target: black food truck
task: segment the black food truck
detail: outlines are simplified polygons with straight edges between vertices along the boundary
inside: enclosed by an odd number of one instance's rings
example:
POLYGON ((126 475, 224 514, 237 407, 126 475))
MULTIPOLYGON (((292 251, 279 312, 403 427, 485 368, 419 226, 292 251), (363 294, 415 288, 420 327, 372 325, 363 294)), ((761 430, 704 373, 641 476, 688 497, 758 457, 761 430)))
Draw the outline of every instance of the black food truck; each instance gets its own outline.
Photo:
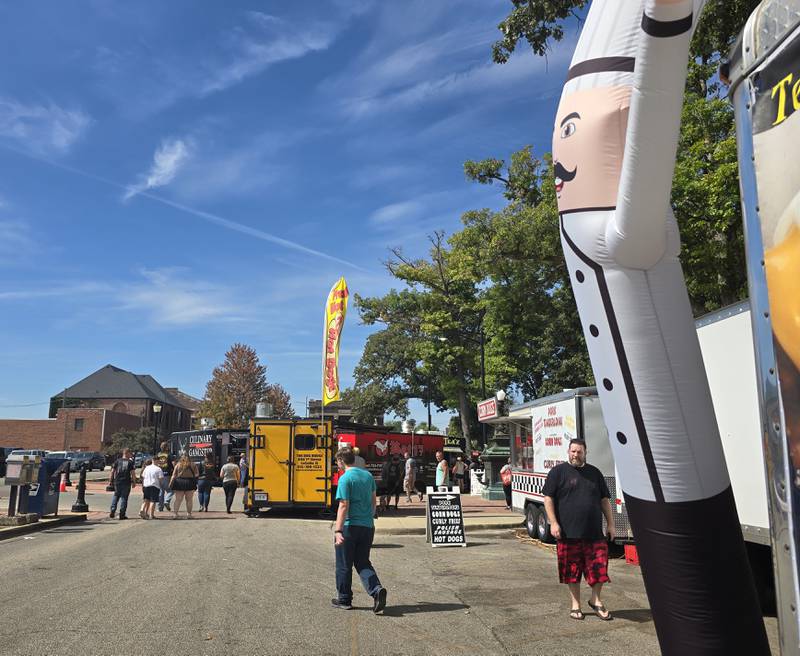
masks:
POLYGON ((218 474, 229 456, 233 455, 238 463, 241 456, 246 452, 249 435, 248 430, 220 429, 204 429, 204 430, 173 432, 170 438, 170 454, 176 459, 185 452, 193 463, 200 465, 204 462, 207 455, 211 454, 218 474))

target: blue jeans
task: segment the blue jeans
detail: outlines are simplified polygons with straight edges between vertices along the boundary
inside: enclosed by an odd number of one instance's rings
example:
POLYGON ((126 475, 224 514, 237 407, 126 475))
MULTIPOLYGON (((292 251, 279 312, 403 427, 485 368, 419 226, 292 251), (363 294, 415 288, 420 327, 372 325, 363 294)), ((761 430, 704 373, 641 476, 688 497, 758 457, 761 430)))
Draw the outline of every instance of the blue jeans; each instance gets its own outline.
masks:
POLYGON ((119 502, 120 515, 122 516, 126 515, 128 500, 131 489, 130 481, 126 483, 115 483, 115 489, 110 509, 110 513, 115 513, 119 502))
POLYGON ((174 496, 174 492, 169 489, 169 477, 165 476, 161 481, 161 490, 159 495, 158 508, 159 512, 163 512, 165 504, 170 504, 174 496))
POLYGON ((202 479, 197 482, 197 488, 199 503, 200 507, 207 509, 208 505, 209 505, 211 492, 213 485, 211 481, 202 479))
POLYGON ((373 598, 382 588, 378 576, 374 570, 369 557, 374 535, 374 528, 361 526, 345 525, 343 529, 344 543, 335 547, 336 563, 336 585, 339 602, 352 603, 352 570, 354 566, 358 573, 365 591, 373 598))

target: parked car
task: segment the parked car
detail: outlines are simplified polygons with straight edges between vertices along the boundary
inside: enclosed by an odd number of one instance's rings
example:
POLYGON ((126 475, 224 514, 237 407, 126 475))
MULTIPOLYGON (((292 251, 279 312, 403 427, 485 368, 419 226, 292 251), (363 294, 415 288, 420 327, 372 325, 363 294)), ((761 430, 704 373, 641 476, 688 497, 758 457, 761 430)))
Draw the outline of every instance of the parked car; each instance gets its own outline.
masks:
POLYGON ((105 455, 100 452, 89 452, 93 454, 92 456, 91 463, 92 463, 91 467, 100 471, 103 471, 106 465, 106 459, 105 455))
POLYGON ((7 455, 10 456, 22 455, 31 457, 32 456, 39 456, 44 459, 48 453, 46 450, 32 449, 14 449, 7 455))
POLYGON ((96 452, 84 451, 86 452, 70 452, 71 468, 74 471, 78 470, 84 465, 89 472, 96 468, 102 470, 105 465, 105 460, 101 455, 96 452), (98 455, 102 464, 98 466, 98 455))
POLYGON ((152 458, 152 454, 144 453, 136 453, 134 457, 134 464, 135 468, 141 468, 145 460, 149 458, 152 458))
POLYGON ((71 460, 75 452, 65 451, 47 451, 44 459, 62 459, 71 460))

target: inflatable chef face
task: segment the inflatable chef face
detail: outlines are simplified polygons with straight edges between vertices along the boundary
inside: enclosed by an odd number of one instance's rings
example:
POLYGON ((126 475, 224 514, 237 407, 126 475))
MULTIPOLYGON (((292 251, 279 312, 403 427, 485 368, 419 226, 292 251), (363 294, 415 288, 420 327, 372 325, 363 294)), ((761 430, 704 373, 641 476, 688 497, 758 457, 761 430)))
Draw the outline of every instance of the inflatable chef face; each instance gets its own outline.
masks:
POLYGON ((679 258, 680 239, 669 203, 691 35, 703 0, 593 0, 568 73, 554 125, 553 160, 562 244, 625 500, 639 554, 662 654, 770 653, 751 578, 679 258))
POLYGON ((565 212, 594 208, 613 208, 616 204, 624 151, 631 87, 616 86, 581 90, 563 97, 558 109, 553 139, 553 151, 555 179, 559 210, 565 212))

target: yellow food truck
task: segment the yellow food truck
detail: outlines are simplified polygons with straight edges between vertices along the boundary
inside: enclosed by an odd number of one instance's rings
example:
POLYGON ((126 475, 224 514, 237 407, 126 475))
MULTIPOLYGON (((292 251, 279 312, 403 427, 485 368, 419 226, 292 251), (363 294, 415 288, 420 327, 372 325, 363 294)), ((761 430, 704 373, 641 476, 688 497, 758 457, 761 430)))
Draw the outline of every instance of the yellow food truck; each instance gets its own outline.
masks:
POLYGON ((331 481, 333 465, 333 426, 331 420, 307 419, 253 419, 251 423, 247 454, 248 468, 248 480, 244 504, 246 514, 257 514, 261 509, 285 507, 331 509, 333 500, 331 481))
POLYGON ((360 425, 340 420, 325 419, 324 425, 319 419, 257 419, 251 421, 247 451, 248 477, 244 505, 246 514, 253 515, 269 508, 317 508, 323 511, 332 510, 335 504, 335 489, 340 473, 334 462, 335 451, 341 446, 346 445, 359 448, 367 469, 375 478, 379 495, 384 488, 381 472, 383 464, 394 455, 412 454, 417 464, 417 483, 422 491, 428 483, 432 486, 435 475, 435 452, 444 448, 444 436, 395 432, 386 427, 360 425))

